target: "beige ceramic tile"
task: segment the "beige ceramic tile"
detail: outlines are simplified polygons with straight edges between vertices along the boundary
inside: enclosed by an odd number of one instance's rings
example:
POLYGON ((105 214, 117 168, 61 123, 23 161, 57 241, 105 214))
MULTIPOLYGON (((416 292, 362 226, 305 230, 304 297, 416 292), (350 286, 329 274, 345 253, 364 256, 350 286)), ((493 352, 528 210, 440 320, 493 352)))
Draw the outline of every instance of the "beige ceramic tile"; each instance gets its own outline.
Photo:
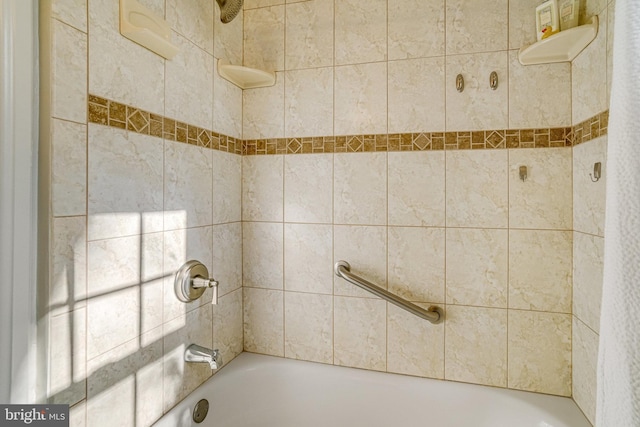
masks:
POLYGON ((58 216, 85 215, 87 207, 87 126, 62 120, 52 119, 51 151, 51 202, 52 216, 58 216))
MULTIPOLYGON (((496 52, 449 56, 446 59, 446 130, 451 131, 461 131, 495 129, 506 129, 508 125, 508 95, 509 91, 508 72, 508 51, 496 52), (493 71, 497 71, 499 84, 495 91, 490 88, 490 75, 493 71), (464 92, 458 92, 456 88, 456 78, 458 74, 462 74, 464 81, 464 92)), ((478 27, 485 29, 486 23, 478 19, 478 27)), ((501 28, 505 26, 501 24, 501 28)))
POLYGON ((445 130, 445 95, 444 86, 445 80, 444 57, 389 61, 388 66, 388 133, 426 132, 441 132, 445 130))
POLYGON ((410 152, 406 153, 392 152, 388 154, 388 223, 394 225, 417 226, 436 226, 441 227, 445 225, 445 155, 443 151, 435 152, 410 152))
POLYGON ((444 55, 445 39, 445 14, 444 0, 401 0, 388 3, 388 47, 390 60, 436 56, 444 55))
POLYGON ((536 33, 535 12, 536 3, 529 0, 508 0, 509 20, 509 49, 519 49, 522 47, 527 46, 537 41, 536 33))
POLYGON ((283 223, 243 222, 243 285, 258 288, 283 289, 283 223))
POLYGON ((285 224, 284 235, 285 242, 284 247, 284 286, 287 291, 293 291, 332 294, 333 290, 333 225, 297 224, 285 224))
POLYGON ((86 297, 87 280, 86 217, 76 217, 56 218, 52 220, 52 233, 50 259, 50 273, 48 311, 51 315, 54 315, 71 311, 83 304, 86 297))
POLYGON ((592 16, 600 14, 607 6, 608 0, 582 0, 580 3, 580 17, 579 21, 580 25, 588 23, 592 16))
POLYGON ((574 317, 573 320, 573 329, 572 349, 573 354, 572 375, 572 396, 574 400, 591 423, 595 425, 597 382, 597 366, 599 339, 598 335, 574 317))
POLYGON ((49 328, 48 372, 47 391, 48 402, 72 405, 86 398, 86 308, 81 308, 74 311, 51 318, 49 328))
POLYGON ((333 66, 334 28, 334 2, 330 0, 316 0, 290 4, 286 5, 286 49, 285 58, 287 70, 329 66, 333 66))
POLYGON ((449 228, 446 232, 446 287, 447 303, 491 307, 497 307, 506 308, 508 295, 507 271, 508 267, 508 230, 482 229, 461 229, 449 228))
POLYGON ((335 107, 334 130, 336 135, 368 134, 382 134, 387 133, 387 63, 370 63, 366 64, 339 67, 335 67, 334 102, 335 107))
POLYGON ((81 31, 87 32, 87 0, 55 0, 51 2, 52 16, 53 17, 67 24, 72 26, 81 31))
POLYGON ((243 351, 243 328, 242 289, 238 289, 230 293, 219 298, 218 304, 212 307, 213 313, 213 348, 219 350, 224 364, 228 363, 243 351))
POLYGON ((214 4, 214 11, 215 15, 214 20, 214 56, 219 59, 223 59, 234 65, 242 65, 243 46, 244 12, 241 10, 235 18, 229 23, 222 23, 220 19, 220 10, 218 6, 214 4))
POLYGON ((523 66, 518 59, 518 50, 511 50, 509 54, 509 129, 561 127, 572 125, 571 104, 571 64, 566 62, 561 63, 523 66))
POLYGON ((510 230, 509 235, 509 307, 519 309, 571 313, 572 281, 572 232, 568 231, 524 230, 510 230))
MULTIPOLYGON (((417 317, 391 304, 388 304, 387 325, 387 371, 403 374, 442 379, 444 375, 444 324, 435 325, 423 319, 417 317)), ((428 308, 428 304, 423 304, 423 308, 428 308)))
POLYGON ((333 297, 329 295, 308 294, 304 293, 285 292, 285 357, 324 363, 333 363, 333 297))
POLYGON ((366 299, 335 296, 334 301, 334 364, 339 365, 382 371, 386 369, 386 329, 387 303, 379 299, 366 299))
POLYGON ((209 272, 219 283, 218 293, 220 297, 241 287, 242 285, 242 270, 243 266, 242 259, 242 224, 239 222, 227 224, 215 225, 212 227, 213 233, 212 239, 213 243, 213 261, 211 270, 209 272))
POLYGON ((163 218, 163 151, 156 138, 113 128, 96 125, 89 125, 88 132, 89 137, 88 176, 88 238, 91 240, 122 236, 162 230, 163 218))
POLYGON ((172 41, 180 50, 172 60, 166 62, 165 73, 165 115, 172 118, 207 129, 211 129, 213 122, 213 64, 214 60, 213 55, 204 51, 177 33, 173 33, 172 41))
POLYGON ((507 180, 508 154, 506 150, 484 150, 482 151, 452 151, 446 153, 446 202, 447 226, 506 228, 508 223, 508 197, 507 180))
POLYGON ((284 107, 285 103, 284 92, 284 78, 283 73, 276 73, 276 82, 274 86, 262 88, 245 90, 243 92, 243 139, 280 138, 284 137, 284 107))
POLYGON ((243 196, 242 201, 242 218, 246 221, 283 221, 283 190, 284 156, 279 155, 275 156, 243 156, 242 183, 243 196))
POLYGON ((70 426, 77 427, 87 427, 86 420, 86 400, 85 400, 71 407, 69 416, 70 422, 70 426))
POLYGON ((449 380, 468 382, 503 387, 507 387, 507 310, 458 306, 448 305, 445 326, 445 378, 449 380))
POLYGON ((609 4, 607 10, 607 15, 608 19, 607 26, 607 105, 610 105, 610 98, 612 85, 613 67, 613 49, 615 17, 615 0, 612 0, 609 4))
POLYGON ((471 2, 464 0, 447 0, 446 5, 446 51, 447 55, 503 50, 507 49, 508 29, 508 0, 480 0, 471 2))
POLYGON ((578 145, 573 148, 573 214, 574 230, 582 232, 604 236, 605 214, 605 195, 607 171, 607 135, 578 145), (593 182, 594 163, 600 162, 602 175, 599 181, 593 182))
POLYGON ((164 198, 164 230, 203 226, 212 224, 212 197, 213 193, 212 160, 212 150, 204 148, 177 142, 165 141, 164 198))
POLYGON ((51 69, 51 116, 58 118, 82 123, 86 123, 87 104, 87 35, 79 30, 53 19, 51 28, 52 36, 51 69))
POLYGON ((346 0, 335 2, 335 65, 363 63, 368 62, 383 61, 387 59, 387 3, 383 0, 346 0))
POLYGON ((445 299, 444 287, 445 283, 445 230, 441 228, 395 227, 389 227, 388 232, 388 284, 389 291, 410 301, 444 303, 445 299))
MULTIPOLYGON (((383 288, 387 289, 387 227, 361 226, 334 226, 334 263, 343 260, 348 262, 351 267, 351 272, 383 288)), ((334 295, 357 296, 367 298, 374 298, 373 295, 340 278, 334 277, 334 295)))
POLYGON ((594 331, 599 333, 603 278, 604 246, 604 238, 589 235, 574 231, 573 287, 573 314, 594 331))
POLYGON ((333 73, 333 68, 318 68, 305 70, 289 71, 284 73, 286 91, 285 102, 285 137, 303 137, 333 135, 333 86, 334 82, 333 73))
POLYGON ((284 161, 284 217, 286 222, 320 223, 331 223, 333 219, 333 154, 315 154, 313 155, 305 155, 285 156, 284 161))
POLYGON ((509 355, 508 364, 509 368, 508 383, 509 388, 566 396, 571 396, 571 314, 564 314, 509 310, 509 336, 508 351, 509 355))
POLYGON ((280 71, 284 69, 285 48, 285 5, 276 6, 244 11, 244 65, 250 67, 256 68, 268 71, 280 71))
POLYGON ((572 150, 568 148, 530 149, 514 149, 509 151, 509 227, 514 228, 525 228, 569 230, 572 226, 572 150), (519 170, 521 166, 527 166, 527 177, 524 182, 520 179, 519 170))
MULTIPOLYGON (((166 20, 172 28, 191 42, 207 52, 213 55, 213 35, 214 25, 213 21, 214 13, 214 2, 206 0, 166 0, 166 20)), ((168 67, 171 61, 167 61, 168 67)))
POLYGON ((243 5, 244 9, 245 10, 276 5, 284 4, 286 0, 245 0, 243 5))
POLYGON ((213 97, 213 130, 218 133, 238 138, 242 138, 243 116, 243 91, 239 87, 224 79, 217 72, 218 62, 214 57, 214 67, 213 84, 214 88, 213 97))
POLYGON ((334 222, 338 224, 351 224, 384 225, 387 221, 387 153, 347 153, 334 155, 334 222))
POLYGON ((235 154, 227 153, 216 150, 212 150, 213 170, 213 194, 212 198, 213 202, 213 223, 218 224, 239 221, 242 219, 242 157, 235 154))
POLYGON ((243 302, 244 310, 244 349, 250 352, 266 354, 280 357, 284 356, 284 291, 250 288, 243 288, 244 296, 243 302))

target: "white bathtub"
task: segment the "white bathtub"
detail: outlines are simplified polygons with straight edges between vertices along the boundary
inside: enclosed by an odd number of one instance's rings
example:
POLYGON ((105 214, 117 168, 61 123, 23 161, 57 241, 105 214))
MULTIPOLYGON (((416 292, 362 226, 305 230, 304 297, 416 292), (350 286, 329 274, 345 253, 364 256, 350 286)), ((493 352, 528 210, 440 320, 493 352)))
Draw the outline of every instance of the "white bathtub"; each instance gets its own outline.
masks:
POLYGON ((373 427, 589 427, 589 423, 571 399, 496 388, 368 371, 272 357, 247 353, 243 353, 230 363, 156 423, 157 427, 373 427), (210 402, 209 414, 203 423, 197 424, 192 421, 193 406, 203 397, 210 402))

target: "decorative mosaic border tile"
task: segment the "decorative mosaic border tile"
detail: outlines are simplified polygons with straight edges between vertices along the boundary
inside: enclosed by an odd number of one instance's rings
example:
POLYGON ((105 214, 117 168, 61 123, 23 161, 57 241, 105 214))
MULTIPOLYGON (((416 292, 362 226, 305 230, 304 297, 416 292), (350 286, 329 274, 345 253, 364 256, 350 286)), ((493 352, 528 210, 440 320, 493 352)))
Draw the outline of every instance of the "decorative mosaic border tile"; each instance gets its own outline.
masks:
POLYGON ((485 149, 526 148, 568 147, 577 145, 607 134, 609 111, 605 111, 572 127, 529 129, 517 129, 453 132, 432 132, 370 135, 362 135, 242 140, 218 133, 97 96, 89 95, 88 104, 89 122, 118 128, 175 141, 242 155, 368 152, 485 149))

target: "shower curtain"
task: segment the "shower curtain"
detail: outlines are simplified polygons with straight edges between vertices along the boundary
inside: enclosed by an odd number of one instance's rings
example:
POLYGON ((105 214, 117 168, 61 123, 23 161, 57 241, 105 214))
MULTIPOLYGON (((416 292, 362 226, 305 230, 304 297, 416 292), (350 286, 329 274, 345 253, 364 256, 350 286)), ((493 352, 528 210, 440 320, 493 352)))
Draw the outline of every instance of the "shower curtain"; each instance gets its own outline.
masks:
POLYGON ((598 368, 598 390, 596 416, 596 427, 625 427, 640 426, 640 0, 617 0, 615 14, 612 88, 608 143, 604 272, 598 368))

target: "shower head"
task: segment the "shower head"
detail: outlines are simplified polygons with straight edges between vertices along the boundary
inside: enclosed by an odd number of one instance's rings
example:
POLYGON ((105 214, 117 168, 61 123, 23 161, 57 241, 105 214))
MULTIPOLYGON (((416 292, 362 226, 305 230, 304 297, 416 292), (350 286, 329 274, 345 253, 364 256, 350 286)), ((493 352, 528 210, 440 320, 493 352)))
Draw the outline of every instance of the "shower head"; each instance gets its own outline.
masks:
POLYGON ((228 23, 232 21, 236 16, 242 8, 243 0, 216 0, 220 8, 221 18, 221 23, 228 23))

